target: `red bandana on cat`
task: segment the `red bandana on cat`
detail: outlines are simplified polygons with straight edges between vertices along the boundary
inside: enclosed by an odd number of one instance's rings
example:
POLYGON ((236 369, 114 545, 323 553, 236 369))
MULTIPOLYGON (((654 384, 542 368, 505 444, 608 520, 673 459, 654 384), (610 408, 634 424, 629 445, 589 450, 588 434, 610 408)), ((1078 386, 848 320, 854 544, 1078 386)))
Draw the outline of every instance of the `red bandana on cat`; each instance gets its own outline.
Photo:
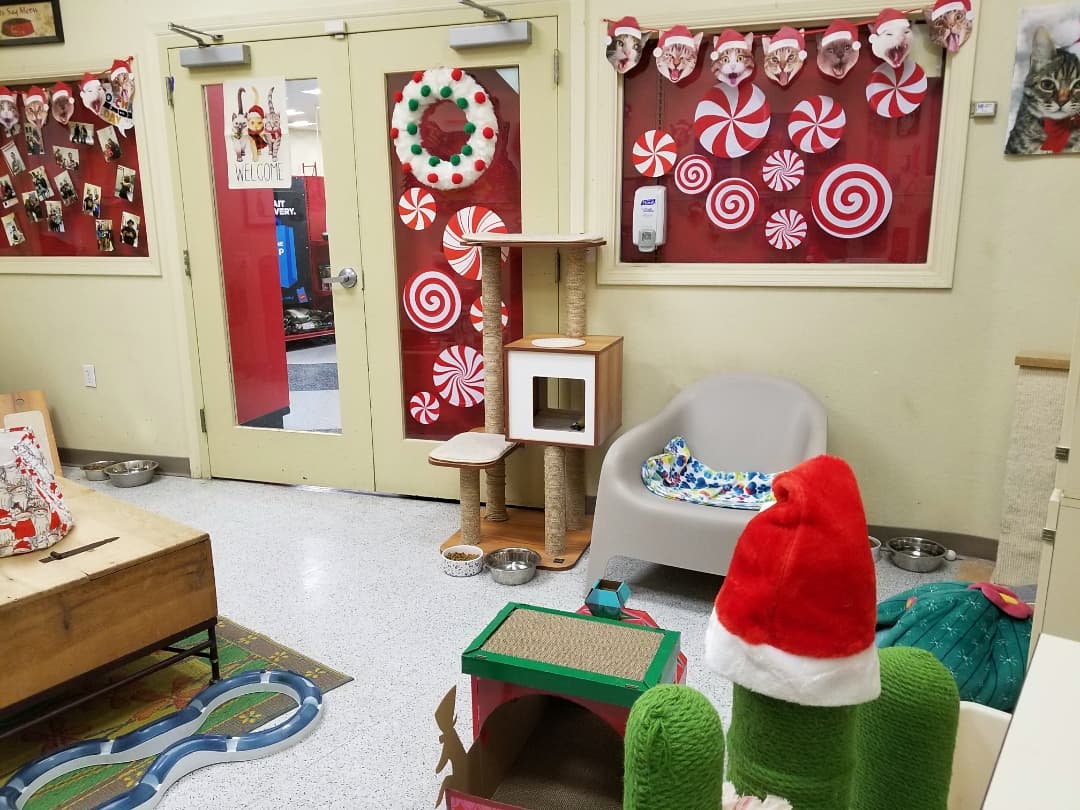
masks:
POLYGON ((1068 144, 1071 137, 1080 127, 1080 114, 1064 119, 1042 118, 1043 127, 1046 133, 1046 138, 1042 145, 1042 150, 1056 154, 1064 151, 1068 144))

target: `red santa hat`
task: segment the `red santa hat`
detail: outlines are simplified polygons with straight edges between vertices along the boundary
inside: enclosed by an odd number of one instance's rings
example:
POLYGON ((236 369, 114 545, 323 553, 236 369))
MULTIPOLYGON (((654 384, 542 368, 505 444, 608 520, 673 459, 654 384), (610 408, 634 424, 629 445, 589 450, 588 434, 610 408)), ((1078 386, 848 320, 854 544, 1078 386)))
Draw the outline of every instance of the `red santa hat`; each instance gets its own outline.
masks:
POLYGON ((750 51, 750 47, 747 45, 745 36, 731 29, 726 29, 720 35, 713 38, 711 54, 710 55, 712 60, 717 60, 722 52, 731 49, 750 51))
POLYGON ((935 21, 951 11, 964 11, 967 18, 971 19, 973 16, 970 0, 936 0, 931 12, 931 19, 935 21))
POLYGON ((247 112, 247 115, 251 115, 253 113, 257 114, 260 117, 266 117, 263 109, 260 105, 256 104, 250 107, 247 112))
POLYGON ((119 74, 125 73, 130 74, 131 72, 131 64, 130 59, 126 60, 114 60, 109 73, 110 79, 115 80, 119 74))
POLYGON ((867 525, 856 480, 849 466, 839 458, 821 455, 777 476, 772 486, 777 502, 751 520, 737 543, 731 565, 716 600, 706 634, 706 663, 715 671, 751 691, 789 702, 812 706, 848 706, 875 700, 880 693, 879 661, 875 644, 876 604, 875 570, 868 541, 867 525))
POLYGON ((14 104, 17 98, 16 93, 5 86, 0 86, 0 102, 9 102, 14 104))
POLYGON ((784 26, 779 29, 770 41, 768 46, 765 50, 766 53, 771 53, 780 48, 788 47, 798 49, 801 59, 805 60, 807 55, 805 48, 805 39, 804 32, 796 29, 790 26, 784 26))
POLYGON ((29 104, 36 101, 46 105, 48 99, 46 91, 40 87, 35 85, 30 87, 23 97, 24 104, 29 104))
POLYGON ((837 20, 828 26, 823 35, 821 43, 824 46, 837 41, 851 41, 853 50, 859 50, 861 47, 858 37, 857 27, 846 20, 837 20))
POLYGON ((73 92, 71 86, 63 81, 59 81, 52 87, 52 96, 54 100, 58 98, 73 98, 73 92))
POLYGON ((670 45, 684 45, 690 47, 695 47, 695 38, 692 32, 684 25, 676 25, 671 28, 661 33, 658 40, 657 46, 653 53, 654 57, 659 56, 666 47, 670 45))
POLYGON ((893 8, 886 8, 881 11, 876 19, 869 26, 871 34, 881 34, 887 28, 897 23, 903 23, 910 28, 910 23, 906 15, 902 12, 893 8))
POLYGON ((610 21, 608 25, 608 33, 605 44, 610 45, 614 38, 619 36, 628 35, 640 39, 642 38, 642 33, 638 21, 633 16, 627 16, 615 21, 610 21))
POLYGON ((101 84, 101 81, 99 77, 86 71, 81 79, 79 83, 80 90, 86 89, 86 88, 94 83, 101 84))

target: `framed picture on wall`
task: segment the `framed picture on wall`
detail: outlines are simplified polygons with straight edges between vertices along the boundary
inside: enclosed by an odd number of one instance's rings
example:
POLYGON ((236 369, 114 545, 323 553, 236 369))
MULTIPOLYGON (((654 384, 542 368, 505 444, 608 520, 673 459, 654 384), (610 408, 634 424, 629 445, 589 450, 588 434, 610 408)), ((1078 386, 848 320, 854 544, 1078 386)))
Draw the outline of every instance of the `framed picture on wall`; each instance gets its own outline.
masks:
POLYGON ((64 39, 60 8, 60 0, 46 0, 42 3, 31 0, 0 0, 0 46, 11 46, 56 43, 63 43, 64 39))

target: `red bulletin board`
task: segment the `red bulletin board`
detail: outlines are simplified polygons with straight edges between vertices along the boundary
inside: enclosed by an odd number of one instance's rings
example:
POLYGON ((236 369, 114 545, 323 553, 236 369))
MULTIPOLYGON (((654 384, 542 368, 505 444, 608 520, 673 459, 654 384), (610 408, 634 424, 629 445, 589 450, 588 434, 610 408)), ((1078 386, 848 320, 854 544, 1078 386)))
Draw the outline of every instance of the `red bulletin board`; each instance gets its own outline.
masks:
MULTIPOLYGON (((434 381, 434 367, 442 352, 450 350, 457 355, 447 357, 450 363, 459 363, 462 351, 483 353, 482 333, 473 326, 469 310, 481 294, 481 282, 458 274, 451 267, 443 251, 444 230, 460 209, 479 205, 498 215, 510 233, 521 232, 519 96, 516 88, 510 85, 499 68, 469 69, 470 73, 485 90, 494 107, 499 125, 497 148, 490 166, 473 185, 457 190, 430 189, 403 172, 389 136, 387 142, 391 157, 391 176, 399 317, 404 425, 406 438, 442 440, 484 424, 484 403, 455 404, 434 381), (426 331, 417 327, 406 310, 406 287, 414 274, 426 270, 438 271, 427 303, 441 307, 450 299, 443 284, 453 285, 460 299, 460 312, 452 323, 431 326, 439 331, 426 331), (421 230, 411 230, 397 213, 400 195, 415 187, 434 197, 436 214, 433 222, 421 230), (414 408, 413 404, 435 400, 437 407, 414 408)), ((445 102, 429 106, 421 123, 422 140, 432 155, 445 158, 458 152, 466 140, 464 116, 453 103, 445 102)), ((502 289, 509 319, 503 334, 505 344, 523 337, 521 251, 511 251, 503 264, 502 289)), ((394 94, 413 78, 411 72, 387 75, 388 110, 394 108, 394 94)))
POLYGON ((918 111, 895 120, 879 116, 867 103, 866 86, 872 72, 881 62, 872 54, 864 32, 860 59, 854 69, 840 82, 824 76, 817 67, 817 36, 806 35, 807 60, 802 70, 785 89, 763 74, 760 41, 755 41, 756 72, 750 80, 764 91, 771 110, 771 124, 765 140, 745 157, 727 160, 711 155, 698 141, 693 130, 696 106, 716 80, 709 68, 710 37, 706 37, 694 73, 677 86, 660 76, 650 56, 624 77, 624 103, 621 175, 621 226, 620 261, 632 263, 879 263, 921 264, 927 261, 942 110, 943 76, 929 76, 927 96, 918 111), (706 159, 713 169, 714 183, 732 176, 750 181, 761 196, 756 216, 742 231, 723 231, 714 226, 706 214, 707 193, 689 195, 677 190, 672 173, 654 180, 635 170, 631 153, 635 141, 645 131, 661 127, 675 139, 679 159, 697 153, 706 159), (882 226, 865 238, 845 239, 829 235, 814 222, 811 201, 818 179, 838 163, 863 161, 879 168, 893 188, 893 208, 882 226), (788 134, 788 121, 794 107, 802 100, 819 95, 830 96, 843 107, 847 121, 842 141, 823 154, 802 154, 806 172, 799 186, 789 191, 774 191, 762 180, 762 164, 774 150, 795 149, 788 134), (651 253, 642 253, 632 244, 632 215, 635 189, 646 184, 667 187, 666 244, 651 253), (765 237, 765 223, 769 216, 780 209, 795 209, 805 217, 808 225, 805 242, 792 250, 776 250, 765 237))
MULTIPOLYGON (((42 130, 44 154, 30 156, 27 144, 22 95, 31 85, 10 86, 19 95, 20 131, 11 138, 0 135, 0 148, 14 143, 27 170, 15 175, 5 159, 0 156, 0 177, 9 176, 19 201, 10 207, 0 206, 0 218, 12 214, 25 239, 21 245, 11 246, 5 235, 0 235, 0 256, 39 257, 148 257, 149 250, 136 128, 129 129, 125 136, 116 131, 121 154, 115 161, 107 162, 96 132, 110 125, 87 110, 77 98, 72 123, 91 124, 95 129, 93 145, 81 145, 70 142, 68 127, 63 127, 50 116, 42 130), (44 202, 62 202, 63 233, 50 231, 46 221, 31 222, 23 202, 23 194, 35 189, 30 170, 44 168, 53 195, 44 202), (54 177, 65 170, 54 158, 54 147, 78 151, 79 169, 67 169, 78 199, 64 206, 54 177), (132 202, 116 196, 117 171, 121 166, 135 171, 132 202), (125 212, 139 217, 138 246, 125 245, 121 237, 121 220, 125 212), (101 187, 100 213, 97 217, 83 212, 84 186, 88 183, 101 187), (95 219, 112 220, 112 252, 99 250, 95 219)), ((52 81, 38 85, 47 89, 53 85, 52 81)))

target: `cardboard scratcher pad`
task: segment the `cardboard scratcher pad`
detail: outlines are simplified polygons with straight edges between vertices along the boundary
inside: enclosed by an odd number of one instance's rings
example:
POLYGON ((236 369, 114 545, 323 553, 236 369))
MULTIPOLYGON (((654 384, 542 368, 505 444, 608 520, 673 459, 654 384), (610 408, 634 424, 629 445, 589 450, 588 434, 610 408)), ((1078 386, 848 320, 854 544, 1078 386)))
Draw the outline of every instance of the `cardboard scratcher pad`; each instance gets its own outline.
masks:
POLYGON ((664 636, 632 626, 610 624, 520 608, 513 611, 482 647, 483 651, 535 661, 628 680, 643 681, 664 636))

